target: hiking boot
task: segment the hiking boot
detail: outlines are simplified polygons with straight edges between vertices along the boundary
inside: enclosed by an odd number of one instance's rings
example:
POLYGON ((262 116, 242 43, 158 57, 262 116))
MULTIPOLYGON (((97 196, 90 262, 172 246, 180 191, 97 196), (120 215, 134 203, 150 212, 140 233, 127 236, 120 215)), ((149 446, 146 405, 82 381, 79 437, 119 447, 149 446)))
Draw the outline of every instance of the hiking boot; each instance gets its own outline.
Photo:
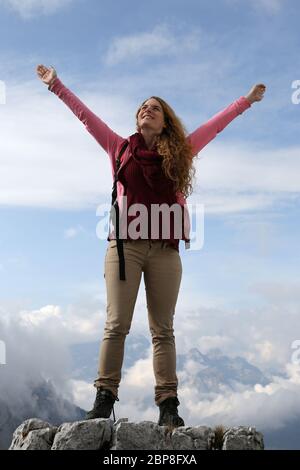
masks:
POLYGON ((92 410, 87 413, 85 418, 86 420, 90 419, 103 418, 109 418, 111 414, 111 411, 113 411, 114 423, 115 421, 115 416, 113 406, 115 401, 119 401, 119 399, 113 395, 113 393, 109 390, 98 387, 96 397, 92 410))
POLYGON ((172 427, 186 426, 183 420, 178 414, 177 407, 180 403, 177 397, 169 397, 159 404, 160 414, 158 424, 162 426, 174 426, 172 427))

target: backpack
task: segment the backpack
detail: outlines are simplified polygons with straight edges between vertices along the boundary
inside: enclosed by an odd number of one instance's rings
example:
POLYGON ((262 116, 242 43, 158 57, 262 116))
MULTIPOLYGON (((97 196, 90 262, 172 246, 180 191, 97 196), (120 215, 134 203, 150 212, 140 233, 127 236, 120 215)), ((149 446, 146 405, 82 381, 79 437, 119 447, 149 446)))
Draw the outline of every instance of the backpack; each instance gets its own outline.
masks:
MULTIPOLYGON (((127 139, 122 146, 118 156, 116 160, 116 170, 114 176, 114 180, 112 190, 112 197, 110 214, 109 221, 109 229, 110 227, 110 222, 113 221, 112 214, 114 211, 116 215, 116 224, 115 231, 117 243, 117 247, 119 259, 119 274, 120 280, 126 280, 125 275, 125 262, 123 248, 123 239, 119 239, 119 209, 117 197, 117 191, 118 171, 120 167, 121 163, 121 157, 129 143, 127 139)), ((109 241, 109 235, 108 233, 107 241, 109 241)))

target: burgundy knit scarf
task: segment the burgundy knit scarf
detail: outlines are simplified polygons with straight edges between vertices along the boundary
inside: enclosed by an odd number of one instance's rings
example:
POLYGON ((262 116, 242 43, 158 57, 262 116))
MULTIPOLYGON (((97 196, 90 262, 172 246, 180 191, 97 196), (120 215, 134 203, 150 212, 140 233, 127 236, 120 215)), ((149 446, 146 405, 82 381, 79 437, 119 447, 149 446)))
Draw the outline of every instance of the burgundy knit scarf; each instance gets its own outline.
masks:
POLYGON ((132 155, 136 162, 138 162, 142 170, 145 179, 150 188, 154 190, 159 192, 163 189, 169 189, 169 190, 173 188, 173 183, 170 179, 166 177, 162 168, 162 164, 163 158, 157 151, 157 146, 155 145, 154 149, 148 150, 144 137, 141 133, 138 132, 130 136, 129 143, 130 148, 132 155))

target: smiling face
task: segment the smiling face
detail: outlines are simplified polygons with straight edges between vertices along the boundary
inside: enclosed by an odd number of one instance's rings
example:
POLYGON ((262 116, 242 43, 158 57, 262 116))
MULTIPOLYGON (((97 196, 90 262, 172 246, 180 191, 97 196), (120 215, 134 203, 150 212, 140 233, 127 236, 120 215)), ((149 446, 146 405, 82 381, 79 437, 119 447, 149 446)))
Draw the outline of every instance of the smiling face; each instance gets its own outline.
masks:
POLYGON ((140 132, 143 129, 151 130, 157 134, 159 134, 162 132, 164 125, 164 114, 163 109, 160 103, 155 98, 150 98, 142 105, 138 114, 137 119, 137 124, 140 132))

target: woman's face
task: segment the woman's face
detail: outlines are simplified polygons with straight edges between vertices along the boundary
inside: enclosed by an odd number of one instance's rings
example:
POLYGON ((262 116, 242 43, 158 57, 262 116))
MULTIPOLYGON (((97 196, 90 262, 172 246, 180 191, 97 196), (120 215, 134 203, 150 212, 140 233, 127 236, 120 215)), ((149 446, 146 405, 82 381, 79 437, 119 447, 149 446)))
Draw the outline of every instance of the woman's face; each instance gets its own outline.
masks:
POLYGON ((164 125, 164 116, 163 109, 160 103, 155 98, 150 98, 143 104, 140 110, 137 118, 139 130, 151 130, 158 134, 162 132, 164 125))

